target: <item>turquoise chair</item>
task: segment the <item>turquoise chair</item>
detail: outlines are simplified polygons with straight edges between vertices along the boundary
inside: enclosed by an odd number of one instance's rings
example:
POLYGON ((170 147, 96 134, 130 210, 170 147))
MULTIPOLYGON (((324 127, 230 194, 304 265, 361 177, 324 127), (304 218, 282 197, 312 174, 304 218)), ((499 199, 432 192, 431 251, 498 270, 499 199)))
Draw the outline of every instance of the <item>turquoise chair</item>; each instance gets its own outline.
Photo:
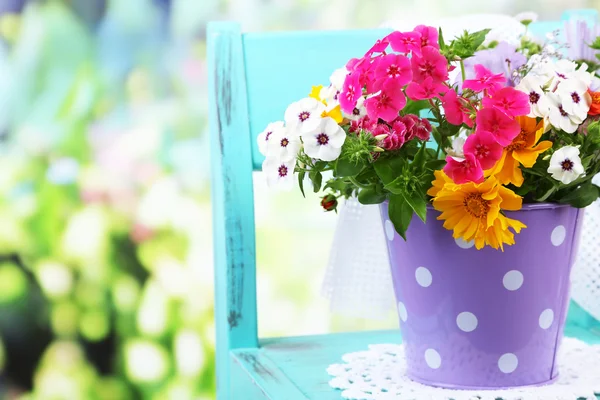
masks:
MULTIPOLYGON (((238 24, 231 22, 212 22, 208 28, 208 58, 214 242, 217 396, 221 400, 273 399, 277 400, 324 399, 341 399, 340 394, 329 387, 329 378, 325 370, 328 365, 339 361, 342 354, 365 349, 372 343, 392 343, 400 341, 399 330, 357 332, 316 336, 258 339, 257 331, 255 232, 252 172, 260 169, 263 158, 257 148, 256 137, 269 122, 281 119, 288 104, 307 95, 312 85, 327 84, 330 73, 351 58, 361 55, 378 39, 388 34, 386 30, 289 32, 242 34, 238 24)), ((600 343, 600 324, 579 308, 574 308, 570 314, 567 334, 600 343)), ((560 21, 539 23, 531 28, 536 32, 546 32, 560 27, 560 21)))

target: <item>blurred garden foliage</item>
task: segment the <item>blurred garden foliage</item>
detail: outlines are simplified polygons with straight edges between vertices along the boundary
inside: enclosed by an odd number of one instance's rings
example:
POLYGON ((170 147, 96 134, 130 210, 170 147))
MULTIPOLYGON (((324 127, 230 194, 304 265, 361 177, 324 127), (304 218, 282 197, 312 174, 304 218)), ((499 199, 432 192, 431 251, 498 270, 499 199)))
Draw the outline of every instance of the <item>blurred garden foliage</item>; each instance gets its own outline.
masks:
POLYGON ((0 6, 0 31, 3 41, 0 51, 0 320, 2 380, 0 398, 61 399, 174 399, 209 398, 214 389, 212 302, 212 279, 210 275, 210 216, 207 206, 207 161, 202 155, 206 117, 203 44, 196 31, 174 37, 168 34, 169 2, 136 0, 62 2, 64 1, 3 1, 0 6))
MULTIPOLYGON (((331 29, 372 27, 395 17, 416 20, 424 16, 458 15, 468 7, 489 7, 463 0, 445 5, 438 0, 429 0, 399 7, 390 0, 31 0, 0 0, 0 398, 37 400, 208 399, 214 396, 214 341, 211 218, 209 200, 209 167, 205 48, 205 27, 208 20, 229 19, 241 21, 244 30, 331 29)), ((332 319, 319 292, 336 216, 322 213, 314 196, 307 201, 297 192, 274 195, 267 193, 259 175, 255 193, 257 235, 259 326, 261 336, 315 333, 346 329, 392 327, 398 323, 332 319)), ((494 11, 515 12, 526 6, 516 0, 494 2, 494 11)), ((545 2, 544 12, 560 14, 560 7, 545 2)), ((575 0, 571 7, 588 5, 586 0, 575 0)), ((541 8, 540 0, 526 8, 541 8)))

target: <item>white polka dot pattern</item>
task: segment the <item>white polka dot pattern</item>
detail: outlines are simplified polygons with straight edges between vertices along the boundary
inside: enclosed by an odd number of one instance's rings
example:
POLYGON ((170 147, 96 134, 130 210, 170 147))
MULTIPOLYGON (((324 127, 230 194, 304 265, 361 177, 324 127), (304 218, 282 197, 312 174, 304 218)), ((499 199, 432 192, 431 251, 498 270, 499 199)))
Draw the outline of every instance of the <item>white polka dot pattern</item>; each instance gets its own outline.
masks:
POLYGON ((418 284, 423 287, 429 287, 432 283, 433 278, 431 273, 427 268, 423 267, 416 268, 415 275, 418 284))
POLYGON ((503 374, 509 374, 513 372, 517 369, 518 365, 518 359, 516 355, 511 353, 506 353, 499 358, 498 363, 498 367, 503 374))
POLYGON ((457 325, 459 329, 465 332, 472 332, 477 328, 478 324, 478 319, 473 313, 469 312, 461 312, 457 317, 457 325))
POLYGON ((551 241, 554 246, 560 246, 564 241, 566 237, 566 230, 564 226, 562 225, 557 225, 553 230, 551 234, 551 241))
POLYGON ((548 329, 551 327, 554 320, 554 313, 552 309, 545 309, 540 315, 539 320, 539 324, 542 329, 548 329))
POLYGON ((523 285, 524 279, 523 274, 519 271, 515 270, 511 270, 504 275, 503 280, 503 284, 506 289, 510 291, 515 291, 519 289, 523 285))
POLYGON ((440 355, 436 350, 432 349, 428 349, 425 353, 425 359, 426 363, 430 368, 435 369, 439 369, 441 366, 442 360, 440 355))
POLYGON ((459 247, 463 249, 468 249, 473 247, 475 243, 474 242, 473 240, 469 241, 468 242, 461 238, 457 238, 456 240, 455 238, 455 242, 458 246, 459 247))
POLYGON ((403 302, 399 302, 398 305, 398 312, 400 319, 404 322, 406 322, 408 317, 407 309, 406 308, 403 302))

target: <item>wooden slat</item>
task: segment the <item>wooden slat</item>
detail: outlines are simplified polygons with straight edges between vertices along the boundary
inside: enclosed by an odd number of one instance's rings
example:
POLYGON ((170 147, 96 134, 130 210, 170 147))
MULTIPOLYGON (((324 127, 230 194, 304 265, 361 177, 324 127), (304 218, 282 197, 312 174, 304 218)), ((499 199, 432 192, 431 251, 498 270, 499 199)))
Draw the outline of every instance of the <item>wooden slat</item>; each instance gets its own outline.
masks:
POLYGON ((301 388, 306 396, 312 400, 332 400, 341 398, 340 392, 331 388, 328 383, 331 378, 326 372, 327 366, 333 363, 340 362, 343 354, 350 352, 366 350, 369 344, 376 343, 401 343, 400 330, 390 330, 388 331, 370 331, 343 333, 324 335, 297 337, 266 339, 261 340, 261 347, 265 355, 273 361, 297 386, 301 388))
POLYGON ((254 397, 249 397, 249 393, 257 392, 257 388, 264 399, 275 400, 283 399, 288 400, 307 400, 309 399, 270 358, 266 357, 262 350, 256 349, 234 350, 231 355, 232 361, 232 370, 239 368, 247 374, 247 379, 241 381, 237 380, 232 382, 231 393, 232 399, 254 399, 254 397))
POLYGON ((313 85, 328 85, 330 75, 334 70, 343 66, 352 58, 360 57, 379 39, 387 35, 389 30, 375 29, 377 30, 331 31, 310 31, 259 33, 243 34, 244 51, 248 92, 250 127, 254 167, 259 170, 264 157, 258 152, 256 138, 269 122, 283 120, 285 110, 289 104, 308 96, 313 85))
POLYGON ((217 336, 217 391, 219 399, 229 399, 229 350, 244 347, 257 347, 255 252, 255 234, 250 140, 241 34, 239 24, 225 22, 208 24, 208 59, 211 151, 212 193, 212 205, 214 237, 215 293, 215 313, 217 336))

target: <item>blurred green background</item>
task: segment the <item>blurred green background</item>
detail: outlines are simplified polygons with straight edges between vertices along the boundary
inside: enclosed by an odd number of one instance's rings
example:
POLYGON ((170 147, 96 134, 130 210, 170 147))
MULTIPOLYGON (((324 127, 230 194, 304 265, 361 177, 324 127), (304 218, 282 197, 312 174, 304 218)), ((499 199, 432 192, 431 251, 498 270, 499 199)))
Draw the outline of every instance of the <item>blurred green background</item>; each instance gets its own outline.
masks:
MULTIPOLYGON (((239 20, 245 30, 333 29, 375 27, 386 21, 447 17, 477 12, 514 14, 531 8, 547 19, 556 19, 565 8, 598 7, 599 1, 536 1, 500 0, 490 4, 485 2, 425 0, 416 3, 379 0, 0 0, 0 399, 209 399, 214 397, 214 357, 213 286, 206 78, 206 23, 213 19, 239 20)), ((332 316, 319 290, 337 217, 320 211, 316 196, 305 200, 299 193, 269 194, 259 174, 256 178, 259 326, 261 336, 294 335, 342 330, 396 327, 394 319, 371 321, 332 316)))

